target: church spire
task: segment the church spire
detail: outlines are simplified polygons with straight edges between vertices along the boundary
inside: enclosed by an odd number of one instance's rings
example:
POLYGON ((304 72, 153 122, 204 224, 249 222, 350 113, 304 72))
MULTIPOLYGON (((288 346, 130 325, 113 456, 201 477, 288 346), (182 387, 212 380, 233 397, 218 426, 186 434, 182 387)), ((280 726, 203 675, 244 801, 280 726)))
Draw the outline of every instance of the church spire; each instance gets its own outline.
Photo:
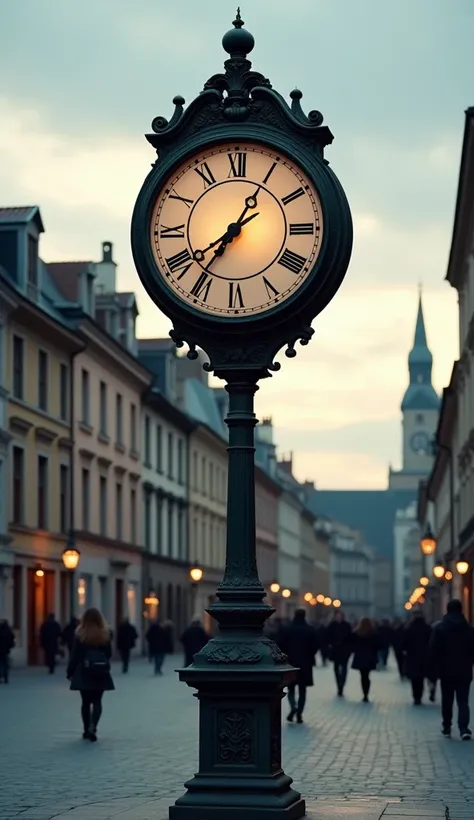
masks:
POLYGON ((415 330, 414 344, 414 348, 424 348, 428 349, 426 335, 423 312, 422 300, 421 287, 420 289, 418 311, 415 330))
POLYGON ((420 287, 418 306, 413 346, 408 356, 409 380, 409 385, 402 402, 402 411, 411 410, 418 410, 434 408, 439 406, 439 399, 432 385, 432 368, 433 360, 432 355, 428 347, 424 320, 421 289, 420 287))

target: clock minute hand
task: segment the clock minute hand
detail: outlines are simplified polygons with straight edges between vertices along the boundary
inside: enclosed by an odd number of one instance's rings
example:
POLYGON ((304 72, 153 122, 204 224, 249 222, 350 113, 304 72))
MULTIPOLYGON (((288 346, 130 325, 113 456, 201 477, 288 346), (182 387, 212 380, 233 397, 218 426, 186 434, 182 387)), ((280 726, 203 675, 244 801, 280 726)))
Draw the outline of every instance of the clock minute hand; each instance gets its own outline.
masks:
POLYGON ((249 210, 257 207, 257 197, 262 187, 259 185, 256 190, 255 194, 251 195, 245 199, 245 206, 246 206, 241 215, 237 221, 237 224, 242 224, 245 216, 249 210))

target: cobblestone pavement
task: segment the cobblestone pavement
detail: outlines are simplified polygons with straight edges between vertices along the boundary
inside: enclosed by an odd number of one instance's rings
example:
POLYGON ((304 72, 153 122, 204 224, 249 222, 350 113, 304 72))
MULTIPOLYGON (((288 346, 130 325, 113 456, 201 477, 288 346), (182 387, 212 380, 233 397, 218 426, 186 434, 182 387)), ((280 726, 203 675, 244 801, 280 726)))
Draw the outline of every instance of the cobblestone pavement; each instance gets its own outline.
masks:
MULTIPOLYGON (((166 807, 183 792, 183 782, 196 771, 197 747, 197 703, 190 690, 172 674, 180 659, 169 660, 164 678, 155 678, 147 662, 135 661, 127 677, 115 670, 117 691, 105 695, 99 742, 92 745, 81 738, 78 694, 69 692, 62 666, 53 678, 38 670, 12 671, 10 686, 0 685, 0 820, 48 820, 65 817, 69 820, 143 820, 167 818, 166 807)), ((393 671, 374 674, 372 704, 362 704, 356 673, 351 673, 344 701, 335 698, 331 669, 315 669, 315 686, 309 693, 304 725, 283 725, 284 767, 308 802, 310 818, 363 818, 369 820, 402 817, 427 817, 457 820, 474 819, 474 744, 441 738, 439 706, 428 704, 420 708, 412 707, 408 684, 401 684, 393 671)))

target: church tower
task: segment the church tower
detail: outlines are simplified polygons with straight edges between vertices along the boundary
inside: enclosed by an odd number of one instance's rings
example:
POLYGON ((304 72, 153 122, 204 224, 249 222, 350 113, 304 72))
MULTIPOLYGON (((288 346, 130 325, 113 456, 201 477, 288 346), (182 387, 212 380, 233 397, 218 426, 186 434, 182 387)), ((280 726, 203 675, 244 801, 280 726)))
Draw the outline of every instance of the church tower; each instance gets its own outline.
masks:
POLYGON ((389 488, 394 489, 410 489, 417 490, 420 480, 427 477, 431 469, 433 461, 432 441, 437 427, 440 400, 432 384, 432 369, 433 359, 427 343, 422 304, 422 298, 420 293, 413 346, 408 356, 409 383, 401 404, 403 419, 402 424, 403 452, 402 471, 391 471, 389 475, 389 488))

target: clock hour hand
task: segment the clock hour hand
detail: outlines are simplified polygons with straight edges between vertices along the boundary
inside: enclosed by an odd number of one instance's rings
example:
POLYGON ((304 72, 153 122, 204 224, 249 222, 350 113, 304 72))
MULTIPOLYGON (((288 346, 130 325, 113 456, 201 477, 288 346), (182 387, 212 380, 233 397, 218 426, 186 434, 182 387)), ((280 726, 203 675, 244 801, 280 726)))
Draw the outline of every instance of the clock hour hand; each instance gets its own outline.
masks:
POLYGON ((228 243, 229 245, 235 238, 240 235, 242 226, 247 224, 259 215, 258 212, 237 223, 232 223, 228 226, 227 230, 220 238, 213 242, 206 248, 203 250, 198 249, 194 251, 193 256, 194 260, 198 262, 203 262, 207 252, 220 243, 220 245, 215 252, 213 259, 209 262, 208 267, 214 262, 216 258, 222 256, 228 243))

